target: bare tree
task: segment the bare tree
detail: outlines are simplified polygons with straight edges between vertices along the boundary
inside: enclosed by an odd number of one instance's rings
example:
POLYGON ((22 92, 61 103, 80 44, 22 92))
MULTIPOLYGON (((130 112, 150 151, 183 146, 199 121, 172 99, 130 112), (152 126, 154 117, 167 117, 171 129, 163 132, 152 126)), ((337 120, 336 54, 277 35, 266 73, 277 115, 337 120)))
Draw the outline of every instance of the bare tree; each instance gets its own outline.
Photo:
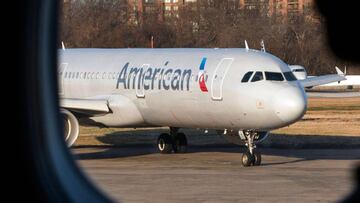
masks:
POLYGON ((310 74, 320 74, 333 72, 335 65, 341 66, 352 65, 336 58, 325 43, 325 31, 322 20, 316 13, 315 9, 307 9, 303 14, 287 20, 275 15, 269 15, 268 7, 264 6, 249 10, 240 8, 238 1, 214 0, 198 0, 197 3, 189 4, 180 7, 176 15, 164 15, 163 5, 159 4, 158 7, 149 12, 145 10, 137 10, 130 7, 127 0, 84 0, 80 1, 70 1, 64 3, 60 18, 61 33, 60 40, 65 41, 68 47, 109 47, 113 48, 130 47, 150 47, 150 39, 154 38, 155 47, 244 47, 244 40, 248 41, 251 48, 259 49, 261 40, 265 40, 267 51, 279 57, 290 64, 297 64, 305 66, 310 74))

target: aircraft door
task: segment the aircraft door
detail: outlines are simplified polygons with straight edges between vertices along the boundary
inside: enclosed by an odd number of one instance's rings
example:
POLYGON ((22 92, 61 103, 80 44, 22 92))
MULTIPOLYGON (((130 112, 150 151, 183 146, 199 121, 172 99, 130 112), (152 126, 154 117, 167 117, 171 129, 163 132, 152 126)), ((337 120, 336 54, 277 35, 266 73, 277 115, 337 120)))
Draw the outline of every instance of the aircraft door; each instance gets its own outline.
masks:
POLYGON ((136 96, 139 98, 145 98, 144 84, 145 80, 144 81, 145 77, 149 74, 147 71, 150 65, 148 64, 143 64, 142 67, 143 73, 142 71, 141 75, 136 77, 135 82, 136 96))
POLYGON ((223 58, 217 66, 214 72, 212 79, 211 88, 211 92, 212 100, 216 100, 218 101, 222 100, 223 95, 222 94, 222 88, 224 81, 224 79, 228 70, 233 62, 234 59, 232 58, 223 58))
POLYGON ((59 94, 62 95, 64 94, 64 89, 63 91, 64 85, 64 76, 66 75, 64 75, 66 71, 68 64, 69 63, 62 63, 59 65, 58 74, 59 90, 59 94))

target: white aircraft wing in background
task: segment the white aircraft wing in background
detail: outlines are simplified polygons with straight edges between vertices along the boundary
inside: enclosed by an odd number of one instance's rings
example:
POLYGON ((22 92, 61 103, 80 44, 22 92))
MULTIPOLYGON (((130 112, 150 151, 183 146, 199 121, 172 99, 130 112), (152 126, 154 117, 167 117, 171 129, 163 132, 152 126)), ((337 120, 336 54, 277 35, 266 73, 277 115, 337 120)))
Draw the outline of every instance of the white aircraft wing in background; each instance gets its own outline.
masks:
POLYGON ((346 66, 345 69, 345 73, 340 70, 336 65, 335 68, 338 75, 342 75, 345 76, 346 74, 346 66))
POLYGON ((327 75, 319 76, 309 77, 303 80, 299 80, 300 84, 305 88, 308 87, 312 87, 317 86, 334 82, 337 82, 342 81, 347 79, 342 75, 336 74, 330 74, 332 75, 327 75))
POLYGON ((61 107, 68 110, 90 115, 103 114, 109 113, 110 111, 107 100, 91 99, 61 99, 60 104, 61 107))

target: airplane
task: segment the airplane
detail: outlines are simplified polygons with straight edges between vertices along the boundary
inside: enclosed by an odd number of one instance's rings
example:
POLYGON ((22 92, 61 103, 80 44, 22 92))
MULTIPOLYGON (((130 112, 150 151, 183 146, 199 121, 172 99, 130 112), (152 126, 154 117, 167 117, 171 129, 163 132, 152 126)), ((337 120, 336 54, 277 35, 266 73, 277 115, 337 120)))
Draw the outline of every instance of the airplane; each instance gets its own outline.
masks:
POLYGON ((306 69, 303 66, 299 65, 289 65, 290 70, 292 71, 294 75, 298 80, 302 80, 307 79, 308 76, 307 73, 306 69))
MULTIPOLYGON (((357 85, 353 82, 357 81, 352 79, 353 76, 349 77, 347 77, 343 72, 342 73, 338 67, 335 67, 337 74, 332 74, 317 76, 309 76, 306 71, 306 70, 303 66, 299 65, 289 65, 290 70, 291 70, 296 78, 301 81, 306 79, 307 80, 300 83, 305 84, 306 84, 306 89, 310 89, 316 86, 339 86, 339 84, 344 85, 350 85, 348 84, 357 85)), ((356 83, 360 85, 360 82, 356 83)))
POLYGON ((335 67, 336 70, 338 75, 344 76, 347 79, 343 81, 334 82, 326 84, 320 85, 320 87, 347 87, 348 89, 352 89, 358 87, 356 88, 360 88, 360 75, 347 75, 346 70, 346 66, 344 72, 342 72, 338 67, 335 67))
POLYGON ((111 49, 79 48, 59 50, 59 91, 61 112, 64 120, 64 135, 68 146, 73 145, 79 135, 79 117, 85 117, 92 121, 92 125, 103 125, 111 127, 170 127, 169 133, 160 134, 157 140, 157 148, 160 153, 185 153, 188 145, 186 135, 179 130, 183 128, 213 129, 225 136, 235 137, 248 148, 243 154, 241 160, 243 166, 256 166, 261 164, 261 154, 256 148, 256 144, 266 139, 271 130, 287 126, 301 119, 306 112, 307 104, 307 98, 301 81, 297 80, 288 65, 274 55, 260 51, 251 49, 247 48, 221 49, 183 48, 161 49, 111 49))

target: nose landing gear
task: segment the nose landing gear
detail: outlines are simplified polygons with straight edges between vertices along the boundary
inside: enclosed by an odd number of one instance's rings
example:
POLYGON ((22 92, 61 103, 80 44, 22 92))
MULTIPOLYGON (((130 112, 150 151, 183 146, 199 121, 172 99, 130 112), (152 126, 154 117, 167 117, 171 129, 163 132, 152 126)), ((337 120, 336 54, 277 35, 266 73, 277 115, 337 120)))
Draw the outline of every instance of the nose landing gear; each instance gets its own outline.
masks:
POLYGON ((246 152, 243 153, 242 158, 242 165, 245 167, 251 166, 251 165, 255 166, 259 166, 261 163, 261 156, 260 152, 256 149, 256 145, 254 143, 254 139, 257 134, 256 132, 246 131, 245 132, 246 141, 245 146, 246 144, 247 148, 246 152))
POLYGON ((166 133, 163 133, 158 137, 157 144, 159 152, 163 154, 168 154, 173 152, 176 153, 186 153, 187 151, 187 141, 186 136, 184 133, 180 133, 178 132, 178 128, 170 128, 170 134, 166 133))

